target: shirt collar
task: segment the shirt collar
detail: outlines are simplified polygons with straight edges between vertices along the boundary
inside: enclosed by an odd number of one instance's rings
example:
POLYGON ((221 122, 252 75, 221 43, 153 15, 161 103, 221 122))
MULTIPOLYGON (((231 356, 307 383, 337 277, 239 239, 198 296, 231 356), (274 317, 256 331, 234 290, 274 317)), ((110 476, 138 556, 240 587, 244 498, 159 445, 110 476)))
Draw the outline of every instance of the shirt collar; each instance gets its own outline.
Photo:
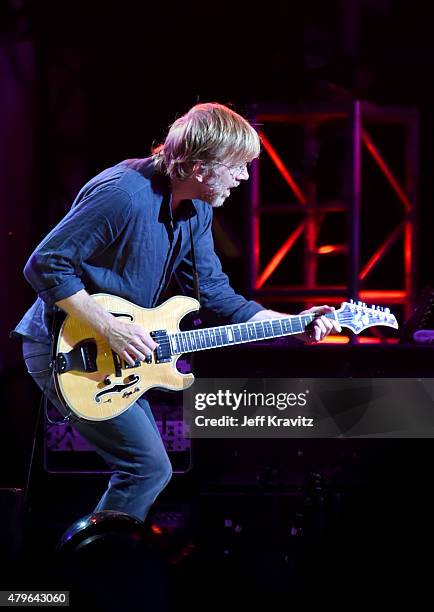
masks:
POLYGON ((141 173, 146 178, 151 180, 153 191, 162 196, 159 218, 160 221, 174 226, 181 221, 184 221, 197 215, 195 206, 192 200, 186 200, 182 201, 175 211, 172 211, 171 202, 171 186, 169 177, 155 172, 154 162, 151 156, 147 158, 126 160, 127 165, 131 168, 141 173))

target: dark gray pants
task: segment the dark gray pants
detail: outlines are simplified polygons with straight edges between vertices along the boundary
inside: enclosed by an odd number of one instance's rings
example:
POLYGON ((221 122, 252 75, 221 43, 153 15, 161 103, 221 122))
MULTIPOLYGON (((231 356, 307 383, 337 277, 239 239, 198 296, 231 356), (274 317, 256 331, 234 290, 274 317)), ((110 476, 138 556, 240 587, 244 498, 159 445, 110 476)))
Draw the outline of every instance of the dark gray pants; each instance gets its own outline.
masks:
MULTIPOLYGON (((81 419, 73 421, 73 425, 83 437, 91 443, 114 472, 110 479, 109 485, 94 511, 113 510, 124 512, 143 521, 150 507, 158 495, 170 480, 172 473, 171 465, 148 402, 145 398, 139 398, 129 409, 116 417, 103 421, 92 421, 81 419)), ((49 364, 50 358, 50 347, 45 344, 24 340, 23 345, 23 355, 29 373, 42 390, 46 387, 45 392, 51 403, 64 415, 67 411, 59 400, 50 376, 49 364)))

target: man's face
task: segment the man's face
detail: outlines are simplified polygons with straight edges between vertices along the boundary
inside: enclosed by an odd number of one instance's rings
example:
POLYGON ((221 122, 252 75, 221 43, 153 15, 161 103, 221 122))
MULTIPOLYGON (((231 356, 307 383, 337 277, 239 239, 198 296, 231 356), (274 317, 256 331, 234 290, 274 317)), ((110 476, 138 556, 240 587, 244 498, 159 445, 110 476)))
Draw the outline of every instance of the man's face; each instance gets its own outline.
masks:
POLYGON ((227 165, 220 162, 215 162, 212 167, 203 174, 203 180, 201 184, 199 198, 216 208, 222 206, 224 202, 230 195, 230 190, 238 186, 241 180, 247 180, 249 177, 247 164, 227 165))

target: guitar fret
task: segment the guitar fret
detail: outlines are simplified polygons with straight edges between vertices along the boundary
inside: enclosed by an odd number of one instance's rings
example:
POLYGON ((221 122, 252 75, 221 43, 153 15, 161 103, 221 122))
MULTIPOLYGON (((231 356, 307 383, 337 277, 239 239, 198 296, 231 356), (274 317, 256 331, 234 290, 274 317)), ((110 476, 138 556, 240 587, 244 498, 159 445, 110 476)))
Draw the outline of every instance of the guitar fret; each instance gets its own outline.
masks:
POLYGON ((303 322, 301 317, 294 317, 293 322, 293 331, 297 332, 295 333, 300 333, 304 331, 304 329, 303 322))
POLYGON ((177 333, 178 348, 178 352, 181 353, 183 352, 183 346, 182 337, 180 333, 177 333))
POLYGON ((194 351, 197 351, 198 347, 199 349, 197 342, 197 337, 193 330, 192 332, 191 330, 190 335, 191 344, 192 346, 194 351))
POLYGON ((282 331, 281 326, 279 321, 281 320, 277 319, 272 321, 273 334, 274 336, 278 336, 282 334, 282 331))
POLYGON ((254 323, 248 323, 247 325, 247 329, 249 340, 255 339, 257 338, 256 331, 256 327, 254 323))
POLYGON ((211 347, 211 341, 210 343, 209 333, 208 329, 205 329, 204 332, 206 347, 209 348, 211 347))
POLYGON ((206 348, 206 341, 204 333, 202 330, 198 330, 197 334, 199 338, 201 348, 203 349, 206 348))
POLYGON ((263 321, 263 324, 266 338, 267 337, 272 337, 273 333, 272 332, 272 327, 269 321, 263 321))
POLYGON ((260 339, 264 338, 264 330, 262 325, 260 321, 255 323, 256 332, 256 336, 259 340, 260 339))
POLYGON ((173 334, 172 337, 173 348, 173 352, 174 354, 179 352, 178 347, 178 342, 176 336, 176 334, 173 334))
POLYGON ((201 349, 200 337, 197 331, 196 330, 191 332, 195 346, 196 347, 195 350, 197 350, 201 349))
POLYGON ((281 322, 282 328, 284 333, 291 333, 292 331, 291 319, 287 318, 286 319, 282 319, 281 322))
POLYGON ((194 348, 193 350, 196 351, 201 348, 198 342, 198 338, 195 330, 191 330, 189 331, 191 342, 191 343, 194 348))
POLYGON ((189 336, 188 332, 183 335, 185 343, 187 344, 187 347, 189 351, 192 350, 191 341, 190 337, 189 336))
POLYGON ((241 334, 242 341, 247 341, 249 340, 249 336, 248 334, 247 325, 244 323, 239 325, 240 330, 241 334))
POLYGON ((222 344, 222 340, 220 330, 219 328, 215 328, 215 333, 217 346, 221 346, 222 344))

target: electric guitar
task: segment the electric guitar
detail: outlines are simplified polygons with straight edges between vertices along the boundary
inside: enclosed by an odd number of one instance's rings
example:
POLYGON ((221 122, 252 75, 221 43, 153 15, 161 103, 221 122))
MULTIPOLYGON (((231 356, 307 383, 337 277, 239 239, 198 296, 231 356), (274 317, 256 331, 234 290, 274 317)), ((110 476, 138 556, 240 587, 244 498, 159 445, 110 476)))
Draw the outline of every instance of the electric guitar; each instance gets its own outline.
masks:
MULTIPOLYGON (((60 399, 79 417, 95 421, 110 419, 122 413, 146 391, 154 387, 177 391, 185 389, 193 384, 194 374, 181 374, 176 367, 177 358, 186 353, 302 333, 316 317, 312 313, 275 319, 226 325, 180 332, 179 324, 183 316, 199 308, 198 300, 190 297, 180 296, 172 297, 156 308, 148 309, 140 307, 122 298, 105 294, 97 294, 92 296, 101 306, 123 321, 141 325, 159 345, 147 361, 136 361, 134 365, 129 365, 113 351, 105 338, 99 335, 89 326, 70 316, 66 316, 57 336, 54 369, 55 386, 60 399)), ((395 317, 388 308, 368 307, 360 302, 351 302, 343 302, 339 309, 324 315, 339 322, 342 327, 347 327, 357 334, 368 327, 380 325, 397 329, 398 325, 395 317)))

